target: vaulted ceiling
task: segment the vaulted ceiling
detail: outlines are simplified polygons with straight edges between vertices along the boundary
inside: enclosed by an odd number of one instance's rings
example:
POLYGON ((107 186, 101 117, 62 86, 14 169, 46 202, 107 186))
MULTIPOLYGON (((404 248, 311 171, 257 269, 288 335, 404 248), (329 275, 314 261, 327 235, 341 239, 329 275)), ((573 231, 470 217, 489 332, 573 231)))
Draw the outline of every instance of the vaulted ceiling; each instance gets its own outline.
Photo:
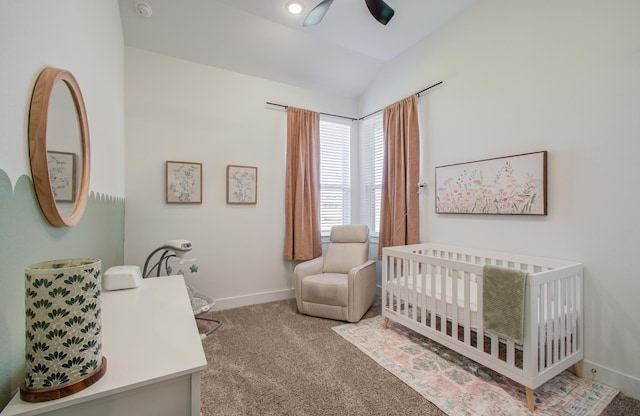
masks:
POLYGON ((315 26, 303 27, 304 18, 321 0, 300 0, 305 9, 298 15, 291 15, 285 10, 286 0, 145 0, 153 13, 148 17, 139 16, 135 6, 139 0, 119 0, 125 45, 224 69, 337 95, 359 98, 384 64, 435 30, 477 0, 385 0, 395 11, 395 15, 386 26, 379 23, 369 13, 364 0, 335 0, 321 23, 315 26))

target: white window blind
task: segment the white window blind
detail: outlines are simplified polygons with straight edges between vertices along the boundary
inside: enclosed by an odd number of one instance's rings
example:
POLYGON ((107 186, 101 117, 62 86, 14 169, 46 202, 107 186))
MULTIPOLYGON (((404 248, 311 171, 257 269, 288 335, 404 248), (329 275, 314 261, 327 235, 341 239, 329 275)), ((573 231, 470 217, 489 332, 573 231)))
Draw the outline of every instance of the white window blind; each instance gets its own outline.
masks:
POLYGON ((350 147, 351 125, 349 121, 343 122, 321 118, 320 123, 320 200, 321 234, 329 235, 332 226, 337 225, 349 224, 351 220, 351 184, 350 161, 350 147))
POLYGON ((362 168, 363 196, 362 204, 364 221, 369 227, 373 236, 377 236, 379 232, 380 222, 381 195, 382 175, 383 165, 384 143, 382 116, 382 111, 362 121, 362 157, 361 164, 362 168))

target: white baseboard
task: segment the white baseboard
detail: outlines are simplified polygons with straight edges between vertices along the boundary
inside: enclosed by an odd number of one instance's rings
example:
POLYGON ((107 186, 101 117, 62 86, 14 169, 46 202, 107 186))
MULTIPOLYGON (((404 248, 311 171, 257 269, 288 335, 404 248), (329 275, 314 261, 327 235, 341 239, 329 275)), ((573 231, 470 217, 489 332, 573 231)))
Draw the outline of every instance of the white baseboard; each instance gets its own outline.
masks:
POLYGON ((259 293, 227 298, 220 298, 216 299, 216 302, 212 309, 213 311, 222 310, 258 304, 265 303, 293 298, 295 297, 295 292, 293 288, 289 289, 286 289, 275 291, 259 293))
POLYGON ((615 388, 619 390, 627 396, 640 400, 640 379, 636 378, 602 366, 584 359, 581 364, 583 377, 592 379, 601 383, 615 388))
MULTIPOLYGON (((215 304, 212 308, 213 311, 219 310, 223 310, 240 307, 282 300, 295 298, 295 290, 291 288, 276 291, 259 293, 227 298, 217 298, 215 304)), ((377 295, 381 296, 381 286, 376 286, 377 295)))
MULTIPOLYGON (((215 300, 216 302, 211 311, 217 311, 252 305, 282 300, 295 298, 295 290, 291 288, 276 291, 259 293, 227 298, 219 298, 215 300)), ((377 295, 381 296, 381 286, 376 286, 377 295)))

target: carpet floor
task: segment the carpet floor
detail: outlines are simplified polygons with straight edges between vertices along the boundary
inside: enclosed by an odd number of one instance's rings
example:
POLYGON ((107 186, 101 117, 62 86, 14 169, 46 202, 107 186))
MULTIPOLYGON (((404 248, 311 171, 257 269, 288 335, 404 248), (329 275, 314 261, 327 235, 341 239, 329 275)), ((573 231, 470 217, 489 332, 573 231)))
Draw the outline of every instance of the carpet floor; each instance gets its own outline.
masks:
MULTIPOLYGON (((222 326, 202 341, 209 367, 202 373, 201 398, 203 416, 268 415, 341 415, 355 415, 446 415, 441 410, 332 330, 340 322, 298 314, 294 299, 213 312, 208 315, 222 321, 222 326)), ((601 416, 626 415, 640 415, 640 401, 618 394, 603 412, 601 416)), ((362 319, 380 315, 380 305, 377 301, 362 319)), ((203 331, 209 323, 198 321, 203 331)))

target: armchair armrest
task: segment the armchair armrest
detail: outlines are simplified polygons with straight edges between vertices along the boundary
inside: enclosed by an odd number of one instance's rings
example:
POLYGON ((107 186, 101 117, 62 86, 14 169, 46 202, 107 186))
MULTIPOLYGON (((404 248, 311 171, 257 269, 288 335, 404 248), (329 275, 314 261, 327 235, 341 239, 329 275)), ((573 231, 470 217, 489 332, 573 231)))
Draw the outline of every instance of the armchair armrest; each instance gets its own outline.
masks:
POLYGON ((371 268, 375 274, 375 267, 376 261, 374 260, 368 260, 368 261, 364 263, 349 270, 349 277, 359 275, 362 273, 371 273, 371 268), (366 270, 363 272, 361 271, 366 270))
POLYGON ((357 322, 370 306, 375 298, 376 290, 376 260, 370 260, 365 263, 350 270, 348 274, 348 291, 349 301, 348 322, 357 322))
POLYGON ((300 278, 311 275, 320 274, 322 271, 324 260, 322 257, 319 257, 314 259, 300 263, 294 268, 294 274, 296 278, 300 277, 300 278))
POLYGON ((322 270, 324 262, 324 257, 319 257, 314 259, 300 263, 294 268, 293 284, 296 295, 296 299, 298 306, 298 310, 302 310, 302 280, 307 276, 314 275, 322 273, 322 270))

